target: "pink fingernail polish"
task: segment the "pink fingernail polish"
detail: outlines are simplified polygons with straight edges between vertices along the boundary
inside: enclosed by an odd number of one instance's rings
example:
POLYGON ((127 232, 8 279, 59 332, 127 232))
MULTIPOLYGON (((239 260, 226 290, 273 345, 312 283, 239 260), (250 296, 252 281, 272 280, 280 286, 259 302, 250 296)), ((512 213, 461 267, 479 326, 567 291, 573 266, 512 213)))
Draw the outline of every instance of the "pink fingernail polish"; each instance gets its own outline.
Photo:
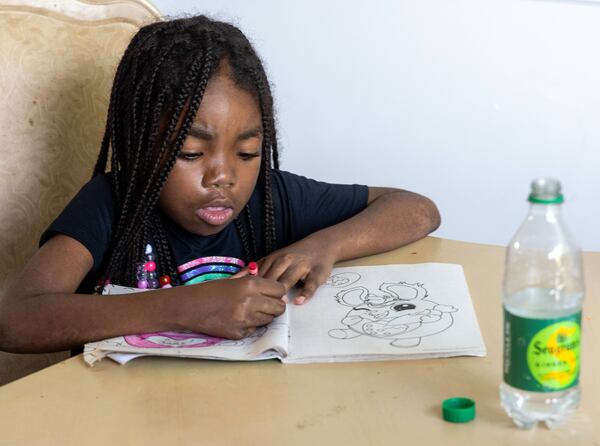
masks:
POLYGON ((282 299, 284 303, 288 304, 289 302, 288 298, 287 296, 283 296, 282 299))
POLYGON ((296 304, 300 305, 304 303, 305 301, 305 297, 303 296, 298 296, 296 299, 296 304))

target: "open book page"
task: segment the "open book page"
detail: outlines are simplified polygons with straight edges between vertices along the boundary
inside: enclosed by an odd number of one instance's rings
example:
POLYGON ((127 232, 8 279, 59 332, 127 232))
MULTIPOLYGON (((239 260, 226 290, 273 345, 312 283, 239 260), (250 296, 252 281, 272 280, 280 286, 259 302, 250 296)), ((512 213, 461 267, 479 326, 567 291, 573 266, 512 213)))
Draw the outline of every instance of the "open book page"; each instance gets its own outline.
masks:
MULTIPOLYGON (((265 327, 261 327, 252 335, 240 340, 229 340, 221 338, 187 331, 174 331, 121 336, 100 341, 86 344, 84 348, 84 360, 91 365, 103 357, 108 356, 120 363, 124 363, 133 358, 146 355, 159 356, 170 356, 227 360, 253 360, 278 358, 286 355, 288 344, 288 313, 286 312, 265 327)), ((126 294, 136 292, 153 292, 133 288, 110 285, 105 288, 104 294, 126 294)))
POLYGON ((288 356, 283 362, 309 362, 428 358, 464 355, 485 356, 486 351, 461 265, 428 263, 412 265, 389 265, 334 268, 328 281, 321 287, 307 304, 301 306, 289 305, 290 321, 290 347, 288 356))

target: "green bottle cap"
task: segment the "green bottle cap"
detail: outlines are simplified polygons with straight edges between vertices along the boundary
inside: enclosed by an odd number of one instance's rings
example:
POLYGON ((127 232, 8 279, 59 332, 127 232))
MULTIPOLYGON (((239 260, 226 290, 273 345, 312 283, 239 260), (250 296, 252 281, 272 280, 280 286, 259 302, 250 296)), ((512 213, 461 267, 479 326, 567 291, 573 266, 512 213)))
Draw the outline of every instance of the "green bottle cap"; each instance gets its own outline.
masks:
POLYGON ((461 397, 446 399, 442 404, 442 411, 443 419, 450 422, 459 423, 469 422, 475 418, 475 403, 472 399, 461 397))
POLYGON ((558 179, 550 178, 537 178, 531 182, 531 192, 528 198, 528 202, 539 204, 561 204, 563 201, 563 196, 561 192, 561 185, 558 179))

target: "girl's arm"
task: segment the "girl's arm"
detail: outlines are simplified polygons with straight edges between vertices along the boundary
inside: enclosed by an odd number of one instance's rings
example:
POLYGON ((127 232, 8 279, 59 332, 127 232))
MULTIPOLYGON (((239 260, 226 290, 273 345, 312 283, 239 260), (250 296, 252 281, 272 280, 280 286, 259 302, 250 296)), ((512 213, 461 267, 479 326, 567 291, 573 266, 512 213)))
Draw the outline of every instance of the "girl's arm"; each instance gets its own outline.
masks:
POLYGON ((436 206, 430 199, 415 193, 398 189, 373 187, 369 189, 367 208, 351 218, 340 223, 316 232, 303 239, 273 253, 261 260, 259 270, 262 276, 280 281, 288 290, 300 280, 305 284, 295 302, 301 304, 312 296, 318 286, 325 282, 330 273, 333 264, 339 261, 370 255, 386 251, 405 245, 422 238, 439 227, 440 216, 436 206))
POLYGON ((94 263, 91 254, 81 243, 65 235, 57 235, 44 244, 28 263, 19 277, 0 302, 0 350, 29 353, 65 350, 92 341, 127 334, 186 329, 216 336, 238 339, 251 334, 256 327, 267 324, 276 316, 286 311, 281 299, 285 292, 283 285, 271 280, 255 277, 207 282, 203 284, 118 296, 85 295, 73 294, 94 263))

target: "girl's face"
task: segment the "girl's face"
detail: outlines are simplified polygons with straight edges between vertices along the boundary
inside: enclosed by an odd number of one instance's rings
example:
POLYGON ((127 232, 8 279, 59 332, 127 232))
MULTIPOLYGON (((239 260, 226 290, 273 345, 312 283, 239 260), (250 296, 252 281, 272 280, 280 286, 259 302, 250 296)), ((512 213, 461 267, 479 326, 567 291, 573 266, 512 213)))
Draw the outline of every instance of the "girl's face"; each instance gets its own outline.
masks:
POLYGON ((231 79, 227 65, 223 66, 209 82, 200 106, 177 160, 165 183, 159 198, 160 209, 188 232, 204 236, 218 233, 238 215, 248 201, 255 187, 260 169, 263 134, 261 114, 257 100, 253 95, 237 87, 231 79))

